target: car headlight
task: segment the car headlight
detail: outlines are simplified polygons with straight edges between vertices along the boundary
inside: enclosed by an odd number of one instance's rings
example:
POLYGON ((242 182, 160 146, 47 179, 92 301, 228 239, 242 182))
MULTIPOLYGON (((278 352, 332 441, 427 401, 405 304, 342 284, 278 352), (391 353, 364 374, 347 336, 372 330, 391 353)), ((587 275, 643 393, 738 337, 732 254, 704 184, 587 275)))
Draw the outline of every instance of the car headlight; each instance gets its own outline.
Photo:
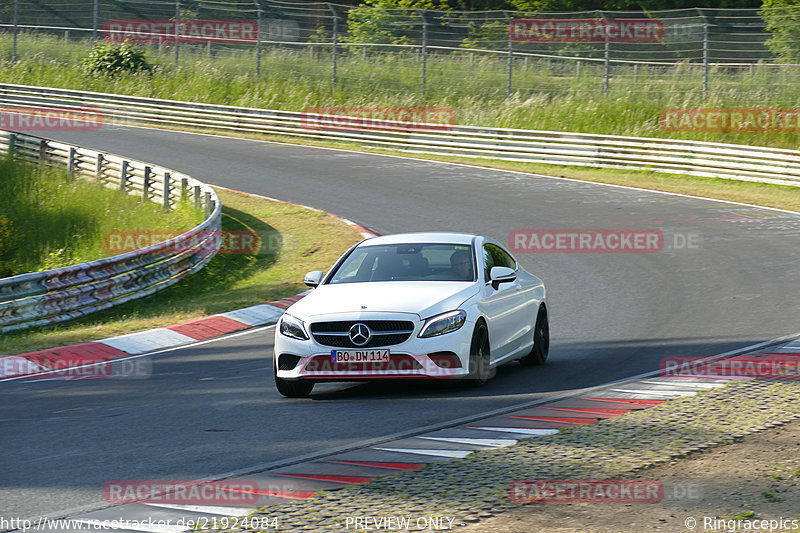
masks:
POLYGON ((280 333, 288 337, 300 340, 309 340, 309 337, 305 330, 304 323, 300 320, 288 314, 284 314, 281 319, 279 329, 280 327, 280 333))
POLYGON ((466 321, 466 312, 462 310, 458 310, 441 314, 427 319, 421 331, 418 336, 421 338, 426 338, 445 334, 460 329, 466 321))

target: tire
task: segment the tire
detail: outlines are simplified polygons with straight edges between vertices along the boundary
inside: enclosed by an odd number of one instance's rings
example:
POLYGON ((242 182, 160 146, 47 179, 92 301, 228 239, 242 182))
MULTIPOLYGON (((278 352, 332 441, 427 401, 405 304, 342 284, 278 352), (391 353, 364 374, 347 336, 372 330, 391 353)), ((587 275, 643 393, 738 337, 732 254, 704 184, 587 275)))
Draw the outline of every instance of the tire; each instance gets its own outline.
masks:
POLYGON ((275 383, 279 393, 285 397, 292 398, 305 398, 309 396, 314 386, 314 383, 310 381, 298 380, 287 380, 277 377, 277 368, 274 364, 273 368, 275 383))
POLYGON ((536 322, 534 326, 533 340, 534 344, 529 354, 520 359, 521 364, 530 366, 541 365, 545 363, 547 359, 549 351, 549 324, 546 307, 540 306, 537 316, 536 322))
POLYGON ((487 325, 483 322, 479 322, 474 331, 471 343, 469 365, 469 377, 465 379, 465 383, 469 386, 483 386, 494 374, 494 370, 490 366, 490 346, 487 325))

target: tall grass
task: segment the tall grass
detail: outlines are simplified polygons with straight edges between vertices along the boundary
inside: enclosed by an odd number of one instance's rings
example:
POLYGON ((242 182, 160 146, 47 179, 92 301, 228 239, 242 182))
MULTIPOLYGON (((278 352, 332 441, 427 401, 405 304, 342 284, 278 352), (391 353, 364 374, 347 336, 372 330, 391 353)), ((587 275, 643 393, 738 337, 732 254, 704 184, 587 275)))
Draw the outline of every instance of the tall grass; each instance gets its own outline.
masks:
POLYGON ((14 265, 13 272, 4 273, 9 275, 60 267, 113 255, 118 252, 106 249, 105 238, 108 233, 127 231, 185 231, 203 221, 202 213, 187 203, 172 211, 164 210, 157 205, 117 191, 108 189, 99 184, 71 178, 64 170, 30 165, 3 158, 0 162, 0 214, 10 221, 15 245, 10 258, 14 265))
MULTIPOLYGON (((574 63, 517 59, 513 71, 512 95, 506 98, 507 58, 502 55, 432 54, 428 57, 425 97, 421 96, 421 60, 412 52, 340 50, 336 85, 333 89, 330 46, 317 45, 314 49, 269 48, 262 53, 260 77, 255 74, 256 55, 252 49, 216 48, 209 54, 205 47, 182 46, 179 67, 174 67, 174 49, 148 47, 148 59, 159 66, 154 74, 131 74, 113 78, 85 76, 77 67, 79 58, 88 54, 89 41, 65 41, 60 37, 25 34, 20 39, 18 64, 1 64, 1 82, 39 85, 233 105, 291 110, 330 106, 367 107, 426 106, 454 108, 459 124, 625 135, 680 138, 792 148, 800 147, 798 132, 671 132, 662 130, 658 121, 665 108, 800 108, 800 68, 762 64, 749 67, 715 67, 710 70, 708 92, 704 91, 702 66, 686 64, 671 67, 612 65, 608 93, 604 86, 604 65, 582 61, 579 69, 574 63)), ((10 57, 10 37, 0 35, 0 57, 10 57)))

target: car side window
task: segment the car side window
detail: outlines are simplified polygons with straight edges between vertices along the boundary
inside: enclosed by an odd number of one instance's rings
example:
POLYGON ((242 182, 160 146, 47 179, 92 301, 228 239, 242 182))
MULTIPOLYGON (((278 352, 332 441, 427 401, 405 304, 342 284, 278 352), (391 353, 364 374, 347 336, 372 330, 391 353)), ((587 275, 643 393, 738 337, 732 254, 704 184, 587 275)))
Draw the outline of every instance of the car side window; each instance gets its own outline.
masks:
POLYGON ((489 274, 492 267, 497 266, 502 266, 516 269, 516 262, 508 253, 498 246, 487 242, 483 247, 484 260, 486 265, 485 276, 485 281, 489 281, 490 277, 489 274))
POLYGON ((490 279, 489 273, 492 267, 496 266, 494 262, 494 258, 489 248, 490 244, 484 244, 483 249, 483 254, 485 266, 484 278, 487 283, 490 279))

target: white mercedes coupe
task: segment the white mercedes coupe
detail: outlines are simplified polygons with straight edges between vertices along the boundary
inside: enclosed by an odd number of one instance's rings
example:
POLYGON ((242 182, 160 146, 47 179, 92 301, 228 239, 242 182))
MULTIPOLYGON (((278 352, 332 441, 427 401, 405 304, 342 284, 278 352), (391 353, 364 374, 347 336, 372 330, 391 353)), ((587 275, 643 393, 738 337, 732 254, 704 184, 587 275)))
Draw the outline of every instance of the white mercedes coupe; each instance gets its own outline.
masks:
POLYGON ((517 359, 528 366, 545 363, 549 347, 549 326, 544 284, 540 279, 521 268, 511 254, 498 243, 487 237, 456 233, 410 233, 369 238, 351 247, 325 275, 321 270, 308 273, 303 281, 314 290, 289 308, 276 325, 273 365, 276 387, 282 395, 295 398, 309 396, 316 382, 343 382, 388 379, 461 379, 478 386, 492 377, 497 366, 517 359))

